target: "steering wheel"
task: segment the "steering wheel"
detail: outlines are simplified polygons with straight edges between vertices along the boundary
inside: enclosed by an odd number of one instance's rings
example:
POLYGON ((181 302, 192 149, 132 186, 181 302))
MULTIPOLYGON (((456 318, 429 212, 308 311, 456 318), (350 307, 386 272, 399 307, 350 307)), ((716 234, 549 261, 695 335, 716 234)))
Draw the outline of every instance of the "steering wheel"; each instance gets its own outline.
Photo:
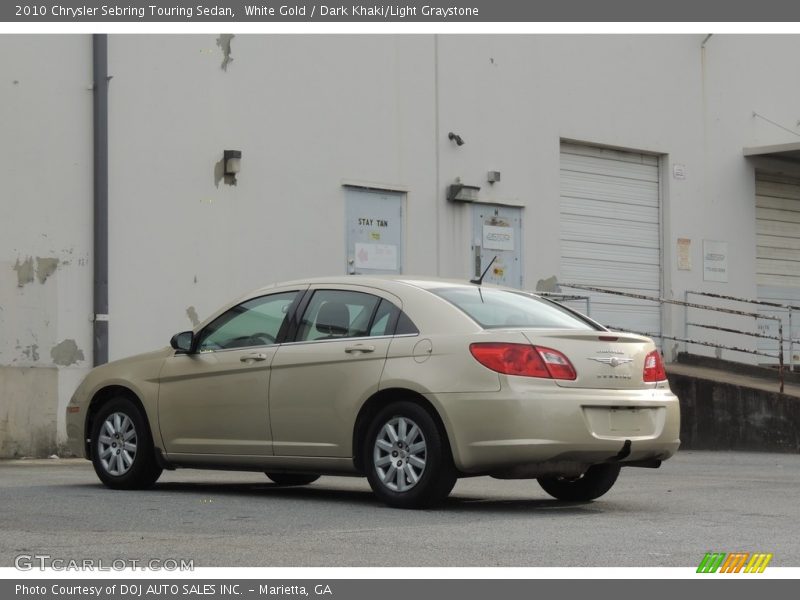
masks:
POLYGON ((276 340, 274 336, 266 332, 259 332, 251 334, 237 337, 230 340, 222 346, 227 349, 247 347, 258 345, 267 345, 274 344, 276 340))
POLYGON ((259 332, 249 335, 250 339, 265 340, 267 344, 273 344, 276 342, 276 338, 272 334, 265 332, 259 332))

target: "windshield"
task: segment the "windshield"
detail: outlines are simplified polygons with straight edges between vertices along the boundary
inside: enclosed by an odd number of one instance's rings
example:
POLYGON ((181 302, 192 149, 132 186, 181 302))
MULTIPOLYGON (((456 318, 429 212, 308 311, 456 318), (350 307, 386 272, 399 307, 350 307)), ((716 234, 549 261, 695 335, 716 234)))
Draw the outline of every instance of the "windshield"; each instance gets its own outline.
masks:
POLYGON ((597 328, 566 309, 555 304, 526 293, 478 287, 456 287, 450 288, 433 289, 431 292, 441 297, 460 309, 485 329, 502 328, 531 328, 596 330, 597 328))

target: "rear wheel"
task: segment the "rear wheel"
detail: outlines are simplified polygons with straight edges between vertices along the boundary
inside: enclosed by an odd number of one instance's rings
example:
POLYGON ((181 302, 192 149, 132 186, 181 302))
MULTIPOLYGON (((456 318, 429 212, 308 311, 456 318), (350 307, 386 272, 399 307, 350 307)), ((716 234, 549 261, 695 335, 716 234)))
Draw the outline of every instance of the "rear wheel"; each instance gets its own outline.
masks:
POLYGON ((304 474, 278 473, 266 472, 267 477, 276 484, 282 486, 300 486, 309 484, 317 480, 321 476, 314 474, 304 474))
POLYGON ((388 505, 400 508, 422 508, 434 505, 444 500, 452 489, 457 479, 448 441, 440 432, 433 418, 425 409, 411 402, 404 401, 391 404, 378 413, 370 425, 362 451, 368 480, 375 494, 388 505))
POLYGON ((544 477, 538 478, 539 485, 550 495, 560 500, 571 501, 589 501, 600 497, 610 490, 616 481, 620 471, 620 464, 601 464, 591 466, 584 474, 576 478, 562 477, 544 477))
POLYGON ((94 419, 91 435, 91 458, 96 474, 106 486, 116 489, 141 489, 151 487, 162 473, 162 469, 157 463, 151 435, 145 417, 135 403, 125 397, 116 397, 102 406, 94 419))

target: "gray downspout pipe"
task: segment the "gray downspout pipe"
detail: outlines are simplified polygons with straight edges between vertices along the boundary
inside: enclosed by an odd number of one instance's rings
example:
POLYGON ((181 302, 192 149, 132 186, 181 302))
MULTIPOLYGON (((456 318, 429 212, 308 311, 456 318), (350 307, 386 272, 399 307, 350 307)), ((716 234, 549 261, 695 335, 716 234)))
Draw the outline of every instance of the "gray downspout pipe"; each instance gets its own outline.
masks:
POLYGON ((107 34, 93 34, 93 142, 94 238, 93 242, 94 270, 93 301, 93 365, 97 366, 108 362, 109 331, 108 312, 108 85, 109 81, 107 65, 107 34))

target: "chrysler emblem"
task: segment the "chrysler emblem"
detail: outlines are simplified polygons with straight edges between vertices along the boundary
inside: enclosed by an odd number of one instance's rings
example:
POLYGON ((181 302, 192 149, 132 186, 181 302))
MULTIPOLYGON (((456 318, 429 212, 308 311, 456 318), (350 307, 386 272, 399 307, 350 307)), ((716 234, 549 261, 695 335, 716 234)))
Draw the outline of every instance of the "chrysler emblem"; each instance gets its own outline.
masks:
POLYGON ((608 357, 604 356, 602 357, 588 357, 589 360, 593 360, 601 363, 606 364, 612 367, 616 367, 622 364, 633 362, 632 358, 612 356, 608 357))

